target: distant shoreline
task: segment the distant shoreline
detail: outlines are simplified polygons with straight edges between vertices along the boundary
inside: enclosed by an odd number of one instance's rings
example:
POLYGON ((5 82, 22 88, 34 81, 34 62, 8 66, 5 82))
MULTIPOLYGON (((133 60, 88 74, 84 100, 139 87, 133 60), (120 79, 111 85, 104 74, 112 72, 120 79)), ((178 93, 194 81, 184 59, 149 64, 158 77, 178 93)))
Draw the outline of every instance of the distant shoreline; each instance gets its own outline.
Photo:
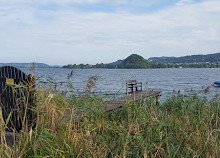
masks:
POLYGON ((147 69, 168 68, 220 68, 220 57, 220 53, 215 53, 217 54, 203 55, 198 55, 182 57, 178 58, 172 57, 150 58, 147 60, 142 57, 142 56, 135 54, 133 54, 129 56, 125 59, 124 60, 120 60, 110 63, 106 64, 102 63, 93 65, 85 64, 69 64, 62 67, 65 68, 79 68, 83 69, 96 68, 120 69, 147 69), (219 56, 219 61, 218 59, 219 56))

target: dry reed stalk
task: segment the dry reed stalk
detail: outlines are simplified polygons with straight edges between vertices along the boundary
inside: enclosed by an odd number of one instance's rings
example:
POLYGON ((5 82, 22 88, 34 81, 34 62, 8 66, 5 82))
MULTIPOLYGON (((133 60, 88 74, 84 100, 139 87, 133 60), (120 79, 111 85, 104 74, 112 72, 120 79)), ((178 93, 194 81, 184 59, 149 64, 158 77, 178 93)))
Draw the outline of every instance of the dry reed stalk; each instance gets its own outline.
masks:
POLYGON ((100 77, 98 76, 93 76, 91 77, 90 77, 88 82, 87 85, 86 90, 87 88, 87 92, 91 93, 92 91, 92 87, 93 89, 96 85, 96 83, 100 77))
POLYGON ((21 152, 18 151, 18 156, 19 154, 18 158, 22 158, 25 152, 25 151, 30 139, 28 138, 30 137, 25 135, 29 133, 22 133, 26 138, 26 140, 22 149, 21 148, 21 152))
POLYGON ((72 131, 73 126, 74 128, 74 132, 76 129, 74 121, 73 123, 74 111, 74 106, 73 106, 70 118, 69 128, 68 131, 69 131, 68 134, 68 139, 70 139, 70 131, 72 131))
POLYGON ((72 70, 67 76, 68 81, 73 75, 74 73, 74 70, 72 70))
POLYGON ((49 93, 49 94, 45 101, 44 102, 43 106, 41 108, 45 110, 45 116, 44 114, 45 119, 42 118, 41 121, 48 125, 53 132, 54 132, 59 128, 61 121, 62 120, 64 115, 64 111, 58 109, 56 100, 54 100, 55 98, 53 93, 49 93), (46 121, 48 122, 45 122, 46 121))
POLYGON ((2 113, 2 109, 0 105, 0 134, 1 138, 0 136, 1 142, 0 157, 3 157, 3 149, 6 143, 5 128, 5 124, 4 119, 2 113))
MULTIPOLYGON (((158 154, 161 147, 161 145, 158 147, 158 146, 156 146, 155 144, 153 144, 155 146, 155 148, 157 148, 157 150, 155 154, 154 157, 157 157, 158 152, 158 154)), ((158 156, 159 156, 159 155, 158 156)))
POLYGON ((32 72, 33 71, 34 71, 36 67, 35 68, 35 63, 33 62, 30 68, 32 72))
POLYGON ((22 119, 23 119, 22 122, 22 129, 23 131, 27 131, 28 130, 27 123, 26 115, 27 115, 28 106, 29 102, 28 103, 29 97, 29 91, 27 94, 27 97, 23 100, 27 101, 23 104, 25 104, 25 110, 24 115, 22 119), (26 127, 26 128, 25 129, 25 127, 26 127))
POLYGON ((146 148, 144 151, 144 156, 143 154, 144 158, 148 158, 147 154, 148 155, 147 151, 146 153, 146 148))

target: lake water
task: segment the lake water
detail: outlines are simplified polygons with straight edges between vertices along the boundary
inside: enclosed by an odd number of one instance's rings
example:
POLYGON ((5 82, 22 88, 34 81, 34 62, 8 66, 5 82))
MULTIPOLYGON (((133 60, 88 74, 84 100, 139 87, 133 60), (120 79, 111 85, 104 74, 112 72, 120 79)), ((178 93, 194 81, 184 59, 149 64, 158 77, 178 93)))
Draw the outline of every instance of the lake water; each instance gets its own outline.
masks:
MULTIPOLYGON (((216 68, 200 69, 76 69, 50 68, 36 68, 34 71, 35 76, 40 78, 40 80, 45 81, 50 77, 57 82, 66 82, 68 74, 73 70, 73 75, 70 80, 75 89, 81 92, 85 91, 86 84, 91 76, 99 76, 99 80, 97 81, 96 88, 92 89, 98 94, 107 95, 117 94, 117 96, 121 96, 125 94, 126 90, 126 81, 135 79, 143 84, 143 90, 156 90, 162 92, 162 99, 169 97, 175 90, 175 92, 179 91, 183 94, 188 93, 194 91, 203 94, 204 90, 211 85, 212 82, 220 80, 220 69, 216 68)), ((214 87, 210 87, 209 90, 208 96, 212 97, 220 93, 220 88, 214 87)), ((27 74, 34 72, 27 68, 21 68, 27 74)), ((58 89, 65 90, 66 84, 62 85, 58 84, 58 89)))

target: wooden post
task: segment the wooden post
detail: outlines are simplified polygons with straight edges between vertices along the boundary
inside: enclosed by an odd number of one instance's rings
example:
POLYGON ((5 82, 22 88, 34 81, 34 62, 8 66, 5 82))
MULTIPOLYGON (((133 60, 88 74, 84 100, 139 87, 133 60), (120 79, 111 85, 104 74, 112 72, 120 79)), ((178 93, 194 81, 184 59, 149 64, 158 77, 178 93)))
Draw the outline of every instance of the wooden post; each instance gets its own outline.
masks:
POLYGON ((128 93, 128 80, 126 83, 126 93, 128 96, 129 91, 128 93))
POLYGON ((156 96, 156 105, 160 105, 160 95, 156 95, 155 98, 156 96))

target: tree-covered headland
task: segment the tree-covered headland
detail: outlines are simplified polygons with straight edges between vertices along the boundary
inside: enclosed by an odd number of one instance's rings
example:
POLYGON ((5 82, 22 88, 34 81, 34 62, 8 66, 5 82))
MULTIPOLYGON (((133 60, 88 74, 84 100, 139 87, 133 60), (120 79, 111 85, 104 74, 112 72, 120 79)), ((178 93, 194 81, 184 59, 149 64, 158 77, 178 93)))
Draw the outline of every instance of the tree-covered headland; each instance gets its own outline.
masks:
POLYGON ((201 55, 196 55, 181 57, 178 58, 174 57, 159 57, 149 58, 148 60, 143 58, 142 56, 135 54, 133 54, 129 56, 125 59, 123 60, 119 60, 115 62, 106 64, 103 63, 99 64, 98 63, 94 65, 84 64, 78 64, 80 65, 75 64, 71 64, 63 66, 65 68, 87 69, 92 68, 99 68, 116 69, 114 68, 123 69, 147 69, 152 68, 150 69, 161 68, 219 68, 220 66, 220 53, 215 53, 217 54, 201 55))

